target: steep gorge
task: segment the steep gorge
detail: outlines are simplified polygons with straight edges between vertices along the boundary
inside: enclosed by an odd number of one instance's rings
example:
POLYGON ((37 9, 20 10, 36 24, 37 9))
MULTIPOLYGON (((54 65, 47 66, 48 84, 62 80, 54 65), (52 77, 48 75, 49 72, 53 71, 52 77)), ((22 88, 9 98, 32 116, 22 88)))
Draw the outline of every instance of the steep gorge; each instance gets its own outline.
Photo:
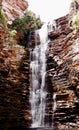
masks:
MULTIPOLYGON (((46 98, 47 103, 46 114, 46 122, 48 122, 47 120, 49 119, 51 125, 52 120, 52 116, 54 113, 53 124, 59 128, 63 129, 74 128, 79 128, 79 114, 78 110, 79 106, 79 58, 78 60, 79 52, 78 54, 79 47, 78 42, 79 44, 79 32, 78 32, 74 35, 73 36, 73 31, 69 26, 69 14, 65 16, 57 19, 56 20, 56 29, 48 34, 48 37, 50 40, 49 44, 48 42, 49 49, 48 53, 46 55, 47 59, 46 72, 46 87, 48 90, 48 95, 46 98), (54 112, 53 110, 53 106, 56 101, 56 107, 54 112), (55 102, 53 96, 55 94, 56 94, 55 98, 55 102)), ((30 127, 31 123, 31 118, 29 98, 30 75, 30 58, 29 48, 23 49, 25 48, 21 46, 16 44, 12 49, 7 49, 7 47, 3 45, 1 40, 0 51, 0 102, 0 127, 2 130, 6 130, 11 127, 16 126, 21 126, 30 127)), ((27 6, 27 1, 21 8, 21 4, 17 3, 14 3, 16 6, 15 10, 17 10, 17 8, 21 11, 20 13, 16 11, 11 11, 15 8, 11 7, 13 2, 13 1, 6 0, 2 2, 4 2, 8 3, 5 8, 3 7, 4 9, 10 7, 12 10, 7 9, 6 13, 10 19, 11 21, 15 18, 20 15, 22 17, 23 13, 27 6)), ((30 43, 31 47, 33 47, 35 42, 34 39, 33 35, 30 43)), ((23 2, 19 0, 19 2, 21 2, 22 3, 23 2)), ((3 29, 1 28, 0 32, 3 29)))

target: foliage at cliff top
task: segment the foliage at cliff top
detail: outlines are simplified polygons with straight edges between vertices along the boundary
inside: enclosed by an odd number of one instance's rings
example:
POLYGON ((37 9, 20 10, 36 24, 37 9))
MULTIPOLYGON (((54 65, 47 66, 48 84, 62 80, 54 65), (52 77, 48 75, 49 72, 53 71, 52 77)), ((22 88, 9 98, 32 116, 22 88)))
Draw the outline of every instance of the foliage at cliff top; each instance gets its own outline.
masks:
POLYGON ((77 33, 79 30, 79 10, 72 18, 72 27, 74 31, 74 33, 77 33))
POLYGON ((18 31, 22 31, 24 33, 28 31, 30 31, 34 29, 38 29, 41 28, 42 24, 42 22, 39 16, 37 18, 35 14, 36 13, 30 12, 32 11, 27 11, 24 16, 23 18, 17 18, 13 21, 12 25, 13 29, 17 30, 18 31))

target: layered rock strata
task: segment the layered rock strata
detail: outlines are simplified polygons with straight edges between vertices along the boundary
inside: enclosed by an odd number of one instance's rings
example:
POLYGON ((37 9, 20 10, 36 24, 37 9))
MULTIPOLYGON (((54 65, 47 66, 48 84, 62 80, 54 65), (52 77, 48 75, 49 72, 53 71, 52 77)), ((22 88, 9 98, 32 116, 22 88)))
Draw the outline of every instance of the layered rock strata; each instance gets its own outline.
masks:
MULTIPOLYGON (((68 22, 69 24, 68 18, 69 20, 69 15, 67 15, 56 20, 56 30, 49 33, 48 36, 51 40, 49 43, 49 52, 47 56, 47 67, 46 82, 48 83, 48 87, 49 95, 51 95, 50 101, 52 105, 48 108, 51 110, 50 118, 53 113, 53 109, 52 106, 54 105, 52 93, 55 93, 56 95, 56 99, 55 97, 56 103, 56 108, 54 112, 54 123, 60 127, 66 129, 69 127, 79 127, 79 114, 78 110, 79 104, 79 94, 78 90, 79 78, 79 44, 79 33, 77 33, 74 37, 73 32, 73 31, 74 30, 70 29, 68 22)), ((48 100, 48 97, 47 98, 48 100)))
MULTIPOLYGON (((14 40, 14 44, 15 45, 11 46, 11 42, 8 38, 8 41, 4 41, 7 39, 5 39, 7 30, 0 23, 0 129, 3 130, 7 130, 11 127, 15 127, 22 126, 29 127, 31 123, 31 119, 29 109, 30 109, 29 98, 29 53, 28 48, 24 49, 25 48, 17 44, 16 40, 14 40)), ((16 1, 8 0, 2 0, 4 1, 0 1, 0 6, 2 6, 2 7, 10 21, 14 20, 17 17, 21 17, 24 15, 24 11, 27 9, 28 5, 27 1, 18 0, 20 1, 14 0, 16 1)), ((9 24, 11 24, 10 22, 9 24)))
POLYGON ((28 2, 25 0, 13 0, 15 1, 11 0, 3 0, 2 3, 2 7, 9 20, 8 23, 11 24, 11 21, 18 17, 23 17, 24 13, 26 10, 28 6, 28 2))
POLYGON ((2 48, 0 48, 1 52, 0 50, 0 127, 2 130, 7 129, 11 127, 24 126, 29 127, 31 123, 31 118, 29 110, 30 110, 29 97, 29 54, 28 49, 24 50, 23 47, 18 46, 20 45, 17 45, 12 48, 12 49, 7 51, 7 49, 6 47, 2 48))

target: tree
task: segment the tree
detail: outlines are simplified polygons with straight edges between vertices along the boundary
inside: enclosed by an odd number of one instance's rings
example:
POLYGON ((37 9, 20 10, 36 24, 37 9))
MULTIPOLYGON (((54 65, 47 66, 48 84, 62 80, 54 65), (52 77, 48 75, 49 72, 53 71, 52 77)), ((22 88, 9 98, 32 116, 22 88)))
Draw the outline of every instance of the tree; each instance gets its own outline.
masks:
POLYGON ((22 31, 24 33, 32 30, 35 29, 35 30, 41 28, 42 24, 42 22, 40 18, 41 17, 36 17, 35 13, 34 13, 31 11, 27 11, 24 16, 23 18, 16 18, 13 22, 12 27, 18 31, 22 31))

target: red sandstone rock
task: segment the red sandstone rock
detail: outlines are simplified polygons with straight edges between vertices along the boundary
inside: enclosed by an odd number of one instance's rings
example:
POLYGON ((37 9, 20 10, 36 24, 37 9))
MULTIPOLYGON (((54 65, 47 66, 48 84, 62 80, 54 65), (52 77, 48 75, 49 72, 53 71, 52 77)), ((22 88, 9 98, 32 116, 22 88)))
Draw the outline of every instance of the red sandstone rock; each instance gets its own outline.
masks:
POLYGON ((28 2, 26 0, 22 1, 24 0, 3 0, 2 5, 2 7, 9 19, 9 20, 13 20, 17 17, 22 17, 23 16, 25 11, 28 7, 28 2))
MULTIPOLYGON (((61 126, 63 126, 63 122, 67 127, 67 123, 72 122, 72 126, 73 124, 73 120, 79 120, 76 118, 79 118, 78 105, 76 102, 79 102, 79 86, 78 88, 79 82, 79 31, 74 37, 73 32, 73 31, 70 27, 69 29, 68 22, 69 17, 67 14, 66 16, 56 19, 57 25, 57 27, 55 31, 50 32, 49 37, 51 41, 49 44, 49 51, 47 57, 47 71, 46 80, 49 87, 48 90, 50 89, 50 91, 51 95, 54 91, 56 94, 56 110, 54 113, 54 121, 57 122, 61 123, 61 126), (55 65, 54 63, 55 61, 55 65)), ((75 125, 76 127, 76 122, 75 125)))

